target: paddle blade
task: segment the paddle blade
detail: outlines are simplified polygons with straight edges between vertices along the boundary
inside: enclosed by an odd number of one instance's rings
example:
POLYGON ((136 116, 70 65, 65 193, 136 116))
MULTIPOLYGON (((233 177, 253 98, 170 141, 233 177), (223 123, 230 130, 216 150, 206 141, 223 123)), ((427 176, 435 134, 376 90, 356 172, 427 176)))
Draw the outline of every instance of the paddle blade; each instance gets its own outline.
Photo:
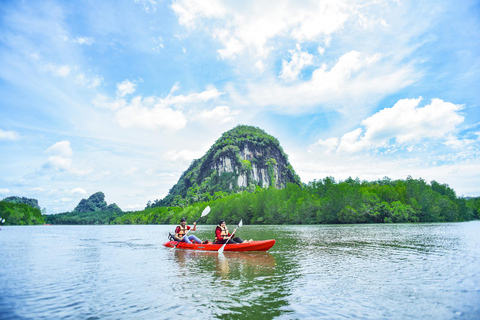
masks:
POLYGON ((243 224, 242 220, 243 220, 242 218, 241 221, 239 223, 238 227, 241 227, 243 224))
POLYGON ((211 210, 209 206, 207 206, 203 211, 201 215, 201 217, 205 217, 204 216, 208 215, 208 214, 210 211, 211 210))

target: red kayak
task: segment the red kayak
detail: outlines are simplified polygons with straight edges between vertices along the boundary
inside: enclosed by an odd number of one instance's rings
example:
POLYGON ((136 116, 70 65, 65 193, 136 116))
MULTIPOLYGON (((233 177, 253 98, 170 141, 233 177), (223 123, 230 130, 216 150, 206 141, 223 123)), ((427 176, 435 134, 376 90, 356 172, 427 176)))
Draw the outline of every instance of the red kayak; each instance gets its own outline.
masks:
MULTIPOLYGON (((238 244, 227 244, 224 249, 224 251, 235 251, 239 252, 252 251, 266 251, 273 247, 275 240, 271 239, 272 240, 267 240, 246 242, 238 244)), ((197 250, 208 251, 218 251, 222 246, 222 244, 215 244, 211 243, 205 244, 188 244, 184 242, 173 241, 169 241, 163 244, 167 247, 174 247, 178 243, 176 248, 181 249, 197 250)))

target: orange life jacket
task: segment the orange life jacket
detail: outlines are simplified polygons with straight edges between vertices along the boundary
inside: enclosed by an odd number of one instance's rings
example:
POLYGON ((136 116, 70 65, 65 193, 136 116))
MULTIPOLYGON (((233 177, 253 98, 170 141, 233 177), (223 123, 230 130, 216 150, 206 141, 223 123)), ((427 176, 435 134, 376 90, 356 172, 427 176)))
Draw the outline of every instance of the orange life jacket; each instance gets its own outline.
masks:
POLYGON ((221 231, 221 238, 217 238, 216 236, 216 240, 226 240, 230 237, 228 235, 229 231, 228 233, 228 229, 227 227, 223 228, 219 225, 217 225, 217 229, 220 229, 221 231))
POLYGON ((179 239, 180 238, 183 237, 187 231, 188 229, 187 225, 184 226, 186 227, 182 227, 181 224, 179 227, 179 231, 177 235, 179 239))

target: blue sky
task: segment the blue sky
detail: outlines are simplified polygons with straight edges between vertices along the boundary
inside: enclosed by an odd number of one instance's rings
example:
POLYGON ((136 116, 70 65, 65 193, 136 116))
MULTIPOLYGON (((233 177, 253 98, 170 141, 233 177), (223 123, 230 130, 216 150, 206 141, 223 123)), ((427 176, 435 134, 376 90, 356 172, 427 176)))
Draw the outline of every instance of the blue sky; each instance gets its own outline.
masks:
POLYGON ((148 201, 163 198, 193 159, 200 158, 221 134, 239 124, 258 126, 278 139, 303 183, 333 175, 338 181, 351 177, 372 181, 386 176, 394 179, 417 178, 449 184, 460 196, 480 196, 480 5, 478 1, 346 1, 158 1, 154 0, 96 1, 28 1, 1 1, 0 9, 0 198, 16 195, 34 198, 50 213, 70 211, 84 198, 98 191, 104 191, 107 203, 116 203, 124 210, 141 210, 148 201))

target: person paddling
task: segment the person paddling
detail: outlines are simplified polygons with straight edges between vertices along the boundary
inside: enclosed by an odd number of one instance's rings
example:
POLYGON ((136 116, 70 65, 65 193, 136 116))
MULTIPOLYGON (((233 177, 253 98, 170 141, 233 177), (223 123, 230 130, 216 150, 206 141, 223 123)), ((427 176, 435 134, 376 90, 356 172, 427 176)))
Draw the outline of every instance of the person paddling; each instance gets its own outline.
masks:
MULTIPOLYGON (((234 238, 228 231, 228 229, 224 220, 220 220, 215 230, 215 243, 219 244, 223 244, 227 242, 229 244, 237 244, 245 242, 241 239, 242 238, 236 237, 234 238), (233 237, 229 240, 227 239, 232 236, 233 237)), ((249 241, 245 241, 247 242, 251 241, 250 239, 249 241)))
POLYGON ((198 244, 202 243, 200 239, 199 239, 194 235, 186 235, 187 231, 191 229, 192 231, 196 231, 196 222, 194 222, 193 227, 193 229, 189 226, 186 225, 186 220, 187 219, 183 218, 180 221, 180 225, 176 227, 174 238, 178 241, 189 243, 198 243, 198 244))

